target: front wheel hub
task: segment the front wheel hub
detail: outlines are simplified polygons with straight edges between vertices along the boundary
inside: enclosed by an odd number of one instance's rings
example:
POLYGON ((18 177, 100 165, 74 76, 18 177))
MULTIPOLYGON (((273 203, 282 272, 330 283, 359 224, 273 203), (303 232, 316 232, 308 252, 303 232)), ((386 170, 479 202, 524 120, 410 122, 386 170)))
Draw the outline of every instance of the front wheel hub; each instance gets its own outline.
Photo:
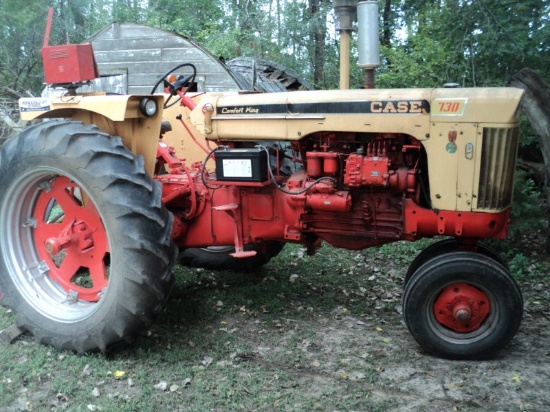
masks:
POLYGON ((445 288, 438 297, 434 304, 434 314, 438 322, 452 330, 457 332, 464 333, 475 331, 479 328, 490 312, 490 302, 488 296, 481 290, 473 286, 466 284, 454 284, 445 288))
POLYGON ((471 319, 472 315, 472 309, 468 302, 460 302, 454 306, 453 309, 453 317, 460 322, 465 323, 469 321, 471 319))

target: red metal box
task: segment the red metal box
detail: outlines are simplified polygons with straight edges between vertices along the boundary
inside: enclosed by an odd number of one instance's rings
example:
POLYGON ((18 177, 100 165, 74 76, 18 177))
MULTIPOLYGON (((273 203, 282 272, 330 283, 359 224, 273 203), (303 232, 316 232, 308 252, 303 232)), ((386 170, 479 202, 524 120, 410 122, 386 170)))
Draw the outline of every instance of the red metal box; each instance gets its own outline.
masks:
POLYGON ((61 84, 85 81, 99 77, 97 66, 95 62, 92 46, 91 44, 68 44, 64 45, 50 46, 43 47, 41 51, 44 66, 45 80, 47 84, 61 84))

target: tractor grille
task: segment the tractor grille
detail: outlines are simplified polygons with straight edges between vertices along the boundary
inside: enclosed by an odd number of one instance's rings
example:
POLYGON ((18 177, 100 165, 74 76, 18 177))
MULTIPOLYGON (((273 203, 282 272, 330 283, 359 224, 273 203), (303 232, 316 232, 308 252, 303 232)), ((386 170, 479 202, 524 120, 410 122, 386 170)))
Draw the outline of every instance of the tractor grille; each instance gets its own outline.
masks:
POLYGON ((519 132, 519 128, 483 128, 483 135, 482 154, 480 171, 477 209, 503 210, 511 205, 513 190, 513 183, 518 144, 519 132))

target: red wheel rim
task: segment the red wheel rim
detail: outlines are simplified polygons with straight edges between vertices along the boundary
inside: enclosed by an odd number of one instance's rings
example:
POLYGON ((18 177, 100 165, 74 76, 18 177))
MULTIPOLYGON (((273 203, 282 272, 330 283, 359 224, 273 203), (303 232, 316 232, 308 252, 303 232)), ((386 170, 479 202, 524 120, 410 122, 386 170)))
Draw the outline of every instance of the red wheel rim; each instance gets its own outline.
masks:
POLYGON ((38 255, 45 262, 48 267, 47 273, 52 280, 59 284, 68 295, 69 299, 94 302, 101 298, 101 293, 108 283, 108 274, 106 264, 109 253, 109 248, 107 234, 96 207, 79 186, 66 177, 58 176, 49 182, 47 186, 40 192, 34 212, 35 225, 34 234, 35 244, 38 255))
POLYGON ((457 332, 464 333, 475 331, 479 328, 490 312, 490 301, 487 295, 479 289, 473 286, 462 283, 458 283, 446 287, 437 298, 434 304, 434 313, 436 318, 439 323, 457 332))

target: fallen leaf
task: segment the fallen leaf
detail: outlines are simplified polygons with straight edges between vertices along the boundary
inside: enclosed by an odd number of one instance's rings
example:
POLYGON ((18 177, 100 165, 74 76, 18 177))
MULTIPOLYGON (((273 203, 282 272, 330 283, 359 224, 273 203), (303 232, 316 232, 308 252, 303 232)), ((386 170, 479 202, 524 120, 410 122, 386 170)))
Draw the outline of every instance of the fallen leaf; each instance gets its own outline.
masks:
POLYGON ((350 373, 349 378, 352 381, 356 381, 363 380, 367 377, 366 376, 364 373, 356 371, 357 372, 354 372, 350 373))
POLYGON ((225 360, 224 360, 217 362, 216 366, 223 367, 233 366, 233 363, 231 361, 225 360))
POLYGON ((226 328, 221 328, 218 330, 225 332, 229 334, 232 334, 234 333, 239 329, 235 328, 230 329, 226 328))
POLYGON ((162 381, 153 386, 156 389, 162 391, 166 391, 166 390, 168 387, 168 385, 166 381, 162 381))
POLYGON ((376 331, 378 332, 382 332, 384 330, 382 328, 378 327, 376 327, 376 331))
POLYGON ((117 370, 113 373, 113 377, 116 379, 120 379, 125 376, 126 372, 117 370))
POLYGON ((89 364, 86 364, 81 374, 81 376, 88 376, 90 375, 92 370, 89 364))
POLYGON ((514 383, 515 382, 520 382, 520 376, 516 374, 517 375, 514 375, 512 379, 514 383))

